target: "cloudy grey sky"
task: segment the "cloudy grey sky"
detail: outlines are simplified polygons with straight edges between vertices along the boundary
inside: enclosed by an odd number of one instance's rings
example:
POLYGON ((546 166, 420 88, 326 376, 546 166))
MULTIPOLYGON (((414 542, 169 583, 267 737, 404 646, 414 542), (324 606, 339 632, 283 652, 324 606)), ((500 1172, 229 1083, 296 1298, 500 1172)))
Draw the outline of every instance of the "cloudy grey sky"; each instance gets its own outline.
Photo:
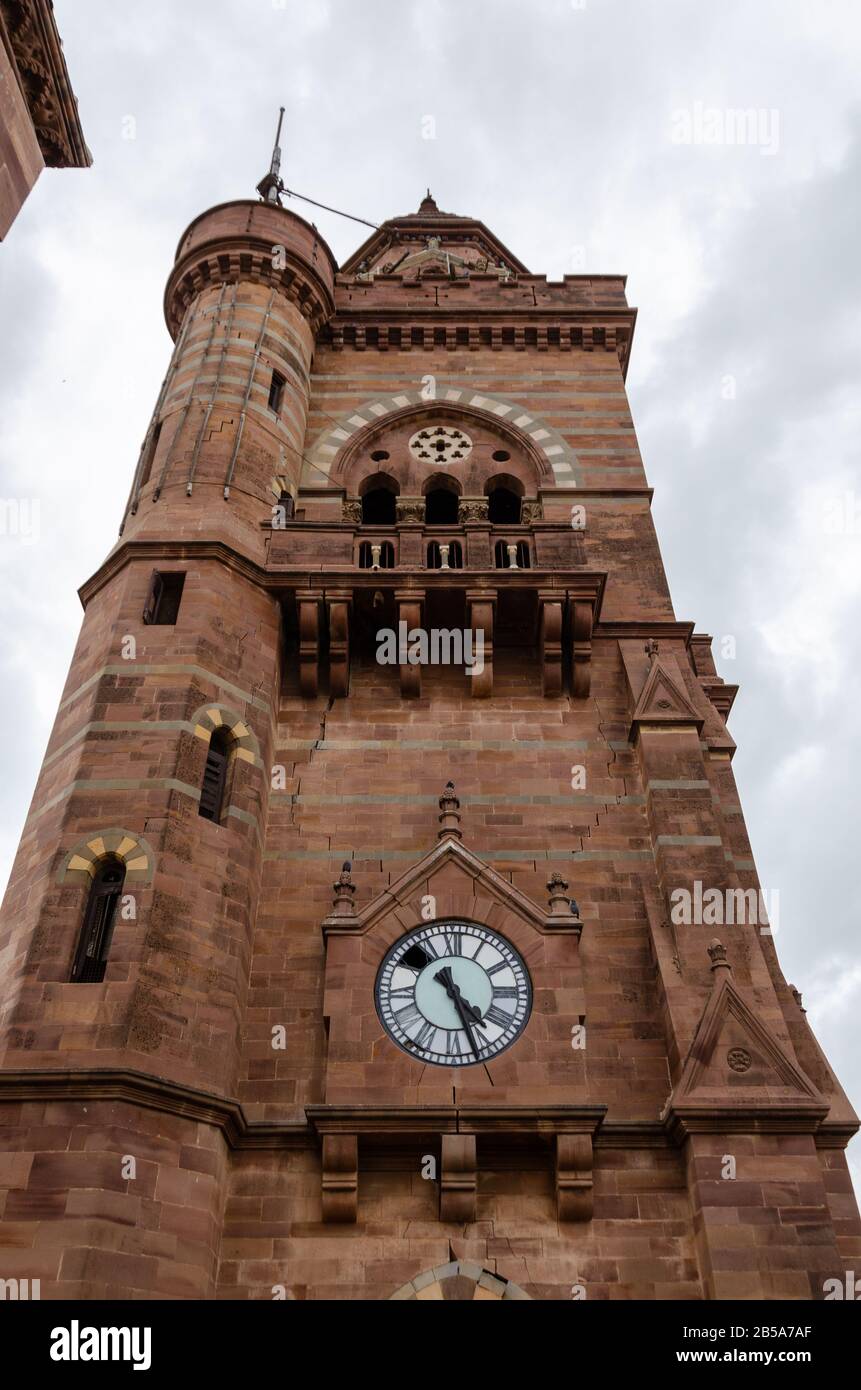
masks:
MULTIPOLYGON (((481 217, 534 272, 628 272, 629 299, 641 310, 628 383, 677 614, 736 650, 719 670, 742 688, 729 725, 740 747, 734 763, 763 886, 780 892, 779 954, 843 1083, 861 1107, 861 967, 856 890, 858 835, 861 534, 858 223, 861 182, 861 20, 855 0, 651 0, 64 0, 54 3, 94 168, 44 174, 0 251, 0 498, 40 503, 40 537, 0 534, 5 619, 0 684, 7 733, 0 793, 0 880, 7 877, 81 620, 76 590, 112 546, 139 445, 168 359, 169 341, 160 311, 163 286, 181 230, 203 208, 252 193, 267 165, 277 105, 286 105, 284 174, 289 187, 375 221, 415 210, 428 184, 443 209, 481 217), (733 128, 726 112, 757 112, 753 128, 733 128)), ((340 261, 364 239, 365 230, 323 212, 312 214, 340 261)))

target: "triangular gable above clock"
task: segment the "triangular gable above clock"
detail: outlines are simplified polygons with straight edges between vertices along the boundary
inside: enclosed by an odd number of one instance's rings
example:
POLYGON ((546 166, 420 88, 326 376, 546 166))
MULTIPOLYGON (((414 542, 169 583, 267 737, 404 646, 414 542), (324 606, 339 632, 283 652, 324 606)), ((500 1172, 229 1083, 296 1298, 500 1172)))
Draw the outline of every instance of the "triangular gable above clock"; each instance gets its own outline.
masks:
MULTIPOLYGON (((333 914, 322 921, 325 936, 335 933, 365 934, 386 918, 395 919, 403 931, 413 928, 424 919, 463 916, 503 929, 505 918, 513 918, 539 933, 558 932, 561 927, 560 918, 545 911, 467 848, 453 835, 440 841, 435 847, 406 870, 385 890, 359 911, 349 916, 333 914)), ((580 927, 579 918, 561 919, 572 931, 580 927)))

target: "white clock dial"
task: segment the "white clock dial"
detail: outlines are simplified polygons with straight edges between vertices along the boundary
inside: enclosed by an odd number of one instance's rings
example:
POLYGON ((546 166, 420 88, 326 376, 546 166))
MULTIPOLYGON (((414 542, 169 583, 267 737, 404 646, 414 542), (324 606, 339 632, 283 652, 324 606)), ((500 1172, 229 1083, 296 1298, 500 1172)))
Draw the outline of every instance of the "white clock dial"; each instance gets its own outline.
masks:
POLYGON ((461 1067, 490 1059, 512 1045, 528 1022, 532 999, 530 978, 520 954, 503 938, 489 929, 470 922, 442 921, 414 930, 390 948, 379 970, 376 985, 376 1008, 387 1033, 403 1049, 420 1062, 461 1067))

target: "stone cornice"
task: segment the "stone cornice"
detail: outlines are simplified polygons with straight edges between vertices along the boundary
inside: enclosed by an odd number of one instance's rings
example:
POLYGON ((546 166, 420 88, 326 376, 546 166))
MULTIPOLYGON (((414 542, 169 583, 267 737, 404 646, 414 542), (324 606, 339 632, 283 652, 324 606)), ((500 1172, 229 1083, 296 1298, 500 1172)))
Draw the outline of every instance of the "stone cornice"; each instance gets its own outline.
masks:
POLYGON ((45 164, 51 167, 88 167, 93 160, 86 145, 57 27, 50 0, 0 0, 0 32, 28 107, 45 164))
POLYGON ((608 1107, 599 1104, 518 1106, 476 1105, 412 1107, 307 1106, 305 1120, 249 1121, 241 1102, 162 1078, 128 1069, 112 1068, 69 1069, 0 1069, 0 1104, 55 1101, 119 1101, 208 1124, 221 1130, 232 1150, 313 1149, 325 1134, 356 1133, 370 1136, 468 1132, 486 1136, 521 1135, 549 1136, 588 1132, 597 1148, 663 1148, 669 1143, 682 1143, 691 1132, 734 1133, 813 1133, 818 1148, 844 1149, 857 1130, 857 1123, 832 1123, 808 1113, 767 1113, 765 1109, 711 1111, 685 1124, 605 1118, 608 1107))
POLYGON ((479 1105, 473 1103, 448 1106, 407 1106, 313 1105, 306 1107, 306 1116, 315 1134, 399 1135, 439 1133, 465 1133, 477 1135, 552 1135, 578 1133, 595 1134, 601 1126, 607 1111, 606 1105, 559 1105, 519 1106, 479 1105))
POLYGON ((63 1100, 70 1101, 121 1101, 208 1124, 221 1130, 232 1149, 308 1148, 312 1141, 308 1126, 301 1121, 269 1123, 249 1121, 240 1102, 163 1078, 125 1069, 93 1068, 79 1070, 0 1070, 0 1102, 63 1100))
MULTIPOLYGON (((761 1105, 741 1105, 683 1104, 669 1108, 663 1121, 668 1135, 677 1145, 693 1134, 767 1133, 774 1134, 817 1134, 829 1111, 828 1104, 800 1099, 792 1103, 765 1102, 761 1105)), ((831 1142, 822 1146, 833 1147, 835 1134, 831 1131, 831 1142)), ((849 1126, 839 1126, 841 1132, 849 1126)))

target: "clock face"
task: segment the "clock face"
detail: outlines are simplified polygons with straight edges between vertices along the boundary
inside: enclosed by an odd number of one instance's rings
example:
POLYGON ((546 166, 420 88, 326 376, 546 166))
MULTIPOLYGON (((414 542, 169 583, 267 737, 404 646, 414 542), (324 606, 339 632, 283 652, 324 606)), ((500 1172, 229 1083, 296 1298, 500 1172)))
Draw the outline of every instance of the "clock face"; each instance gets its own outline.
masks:
POLYGON ((531 982, 522 958, 506 940, 488 928, 467 922, 449 921, 430 923, 400 939, 385 956, 376 981, 377 1012, 390 1037, 419 1062, 461 1067, 490 1059, 512 1045, 528 1022, 532 999, 531 982))

